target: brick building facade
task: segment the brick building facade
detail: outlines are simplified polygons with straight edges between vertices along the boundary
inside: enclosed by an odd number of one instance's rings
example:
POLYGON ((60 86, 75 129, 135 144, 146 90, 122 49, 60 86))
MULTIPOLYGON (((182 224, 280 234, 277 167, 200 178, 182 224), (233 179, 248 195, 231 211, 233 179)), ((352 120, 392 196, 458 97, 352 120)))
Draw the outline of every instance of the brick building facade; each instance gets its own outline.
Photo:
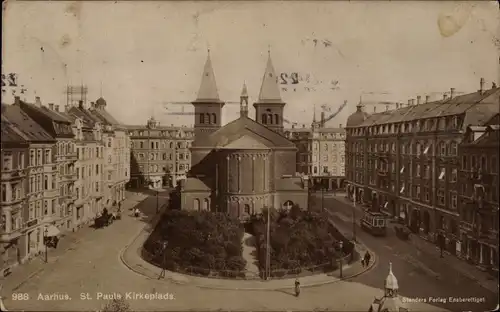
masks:
POLYGON ((401 218, 413 231, 427 237, 433 241, 437 241, 438 233, 444 234, 446 248, 454 254, 460 246, 459 229, 460 217, 458 203, 459 192, 458 173, 460 166, 458 148, 464 137, 464 133, 469 125, 483 125, 498 112, 500 89, 495 87, 486 91, 481 79, 480 91, 456 97, 452 88, 449 96, 439 101, 429 102, 427 97, 423 104, 417 96, 417 102, 410 100, 408 106, 394 110, 370 115, 364 112, 361 104, 357 106, 357 111, 349 117, 347 125, 346 152, 346 169, 349 186, 347 189, 349 198, 354 199, 375 211, 382 211, 392 216, 401 218))

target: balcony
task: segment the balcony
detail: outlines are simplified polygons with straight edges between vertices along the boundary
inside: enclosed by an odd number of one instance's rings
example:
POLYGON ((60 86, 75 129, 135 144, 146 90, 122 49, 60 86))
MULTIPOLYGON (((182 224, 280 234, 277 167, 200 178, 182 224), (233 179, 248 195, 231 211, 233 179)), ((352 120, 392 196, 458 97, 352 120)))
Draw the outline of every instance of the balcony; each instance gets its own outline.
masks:
POLYGON ((20 179, 26 176, 23 169, 3 169, 1 172, 1 179, 2 181, 6 181, 20 179))

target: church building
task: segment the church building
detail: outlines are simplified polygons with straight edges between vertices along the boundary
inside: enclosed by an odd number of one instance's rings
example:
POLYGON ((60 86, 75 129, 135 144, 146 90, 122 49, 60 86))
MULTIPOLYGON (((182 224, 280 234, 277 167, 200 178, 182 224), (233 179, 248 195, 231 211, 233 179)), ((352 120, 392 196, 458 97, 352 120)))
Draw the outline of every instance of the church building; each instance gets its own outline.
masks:
POLYGON ((192 103, 195 111, 194 138, 191 148, 191 168, 187 178, 180 183, 181 208, 189 210, 202 210, 227 213, 243 220, 267 207, 288 209, 296 203, 303 209, 308 209, 308 178, 296 175, 296 161, 297 149, 294 143, 286 138, 283 133, 284 108, 286 104, 281 97, 276 74, 269 54, 258 99, 254 104, 256 113, 255 120, 248 117, 248 107, 249 97, 244 83, 240 98, 240 114, 239 118, 221 127, 221 116, 224 103, 219 97, 216 81, 209 53, 204 68, 197 99, 192 103))

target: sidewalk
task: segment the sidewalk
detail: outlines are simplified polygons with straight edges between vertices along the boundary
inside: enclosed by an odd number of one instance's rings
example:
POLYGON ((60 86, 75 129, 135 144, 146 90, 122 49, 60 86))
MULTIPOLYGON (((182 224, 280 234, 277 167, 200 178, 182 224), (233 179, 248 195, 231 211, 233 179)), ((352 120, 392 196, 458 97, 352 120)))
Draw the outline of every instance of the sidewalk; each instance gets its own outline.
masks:
MULTIPOLYGON (((173 282, 179 284, 187 284, 203 288, 226 290, 277 290, 294 288, 294 283, 295 279, 279 279, 266 281, 262 280, 243 280, 223 279, 200 277, 182 274, 170 271, 165 271, 165 279, 169 282, 173 282)), ((124 248, 120 255, 121 262, 131 270, 150 279, 158 279, 161 269, 142 259, 141 254, 141 249, 149 234, 146 230, 141 230, 129 245, 124 248)), ((360 261, 350 264, 343 265, 343 278, 340 278, 338 270, 332 273, 326 274, 325 273, 302 277, 300 279, 302 287, 310 287, 323 285, 353 278, 371 269, 376 263, 377 257, 372 251, 373 260, 369 267, 362 267, 360 261)), ((366 252, 366 247, 356 244, 356 250, 362 255, 366 252)))
MULTIPOLYGON (((444 251, 445 257, 440 259, 440 249, 433 243, 418 235, 412 235, 408 243, 414 245, 419 250, 426 253, 430 257, 434 258, 438 261, 444 261, 465 276, 473 280, 484 288, 496 293, 498 292, 498 281, 493 279, 488 273, 481 271, 478 267, 469 264, 446 251, 444 251)), ((352 206, 354 204, 344 196, 346 194, 339 194, 339 196, 335 197, 335 200, 352 206)), ((359 211, 363 211, 362 205, 356 205, 356 209, 359 211)), ((393 224, 389 226, 393 229, 393 224)))
MULTIPOLYGON (((0 283, 3 287, 2 291, 8 293, 14 292, 30 279, 35 277, 42 272, 45 268, 50 267, 59 260, 59 258, 67 252, 76 248, 80 242, 84 240, 91 233, 96 231, 88 226, 85 226, 74 232, 69 232, 60 239, 57 249, 49 248, 48 251, 47 263, 45 263, 44 254, 42 253, 28 262, 20 265, 15 268, 9 276, 0 278, 0 283)), ((126 209, 135 205, 142 200, 147 196, 141 195, 137 195, 127 194, 127 197, 121 205, 126 209)))
POLYGON ((246 265, 246 272, 245 274, 247 278, 260 278, 259 269, 256 264, 257 258, 256 259, 257 251, 255 245, 255 237, 248 233, 244 233, 244 235, 241 242, 243 247, 242 256, 247 262, 246 265))

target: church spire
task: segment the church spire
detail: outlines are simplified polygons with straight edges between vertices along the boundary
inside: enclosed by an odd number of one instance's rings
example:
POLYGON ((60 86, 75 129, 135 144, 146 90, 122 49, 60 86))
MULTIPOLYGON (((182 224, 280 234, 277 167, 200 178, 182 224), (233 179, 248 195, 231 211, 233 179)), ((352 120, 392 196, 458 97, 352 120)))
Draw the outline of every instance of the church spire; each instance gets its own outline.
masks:
POLYGON ((208 53, 202 76, 201 82, 196 101, 199 102, 220 102, 215 76, 212 65, 210 54, 210 49, 208 49, 208 53))
POLYGON ((316 107, 314 103, 313 108, 313 123, 316 123, 316 107))
POLYGON ((389 263, 389 273, 385 281, 385 286, 384 284, 385 291, 385 295, 388 297, 397 296, 398 294, 398 290, 399 288, 397 279, 393 273, 392 268, 392 263, 389 263))
POLYGON ((248 117, 248 94, 247 90, 246 83, 244 83, 240 97, 240 117, 248 117))
POLYGON ((260 91, 258 102, 263 103, 281 103, 283 102, 281 98, 278 82, 274 67, 272 62, 270 50, 269 48, 268 53, 268 59, 260 91))

